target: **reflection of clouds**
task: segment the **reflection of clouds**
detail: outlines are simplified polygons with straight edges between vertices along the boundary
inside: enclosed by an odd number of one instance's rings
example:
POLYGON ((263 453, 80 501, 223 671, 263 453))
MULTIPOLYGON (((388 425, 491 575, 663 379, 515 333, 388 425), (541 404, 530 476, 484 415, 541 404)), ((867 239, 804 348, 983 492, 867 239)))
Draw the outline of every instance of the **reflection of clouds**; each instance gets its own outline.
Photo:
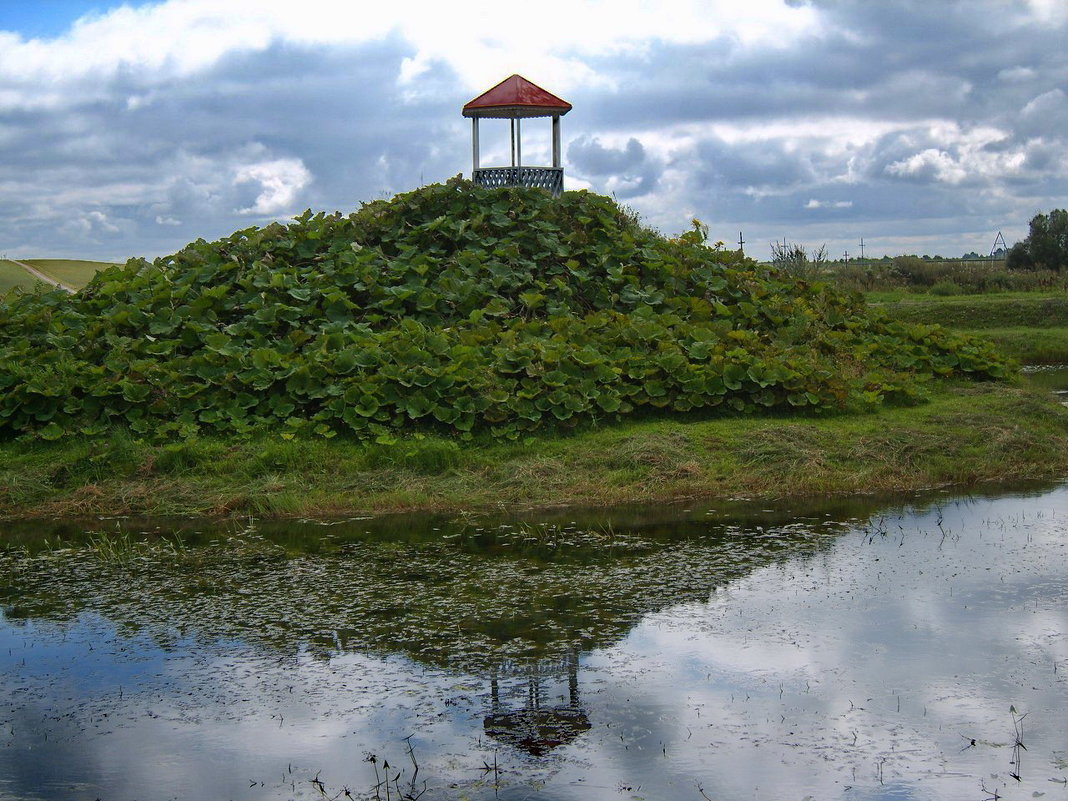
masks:
MULTIPOLYGON (((123 636, 99 616, 83 615, 66 626, 0 623, 0 745, 0 795, 33 795, 47 770, 53 797, 224 798, 244 799, 317 797, 310 781, 317 773, 332 792, 367 793, 375 776, 367 752, 411 774, 403 739, 411 734, 422 777, 430 783, 425 799, 494 797, 479 767, 498 758, 505 798, 530 792, 550 801, 622 798, 699 798, 698 786, 712 799, 975 799, 981 780, 1009 801, 1052 790, 1068 745, 1061 714, 1068 700, 1068 560, 1061 520, 1068 509, 1068 489, 1035 498, 987 500, 889 514, 814 554, 760 567, 693 601, 646 615, 623 640, 588 653, 577 669, 578 692, 591 729, 537 758, 484 736, 484 717, 492 707, 490 677, 428 668, 398 656, 262 649, 227 640, 177 638, 156 643, 147 635, 123 636), (1024 770, 1020 784, 1008 780, 1013 732, 1009 705, 1026 714, 1024 770), (49 744, 12 737, 4 719, 22 730, 46 724, 49 744), (83 795, 59 790, 83 782, 83 795), (33 657, 23 670, 20 654, 31 649, 33 657)), ((522 707, 529 682, 519 668, 501 679, 501 706, 522 707)), ((546 705, 566 705, 571 690, 566 680, 549 672, 542 686, 546 705)))
MULTIPOLYGON (((1010 751, 989 744, 962 752, 963 735, 1003 744, 1013 736, 1009 705, 1031 713, 1030 773, 1023 777, 1027 792, 1045 792, 1052 752, 1065 749, 1068 739, 1059 727, 1060 712, 1068 698, 1068 682, 1052 681, 1052 645, 1065 645, 1068 561, 1055 535, 1039 535, 1042 523, 1024 523, 1018 498, 942 508, 942 527, 952 532, 945 542, 906 517, 910 531, 869 540, 856 534, 839 541, 825 560, 831 571, 812 581, 813 562, 763 568, 737 581, 706 605, 692 604, 647 616, 611 659, 596 653, 588 664, 618 671, 622 663, 641 678, 642 690, 617 683, 604 691, 602 703, 626 709, 672 748, 682 739, 689 754, 706 746, 713 759, 682 766, 726 797, 748 797, 758 781, 761 797, 839 797, 844 783, 873 786, 882 767, 881 791, 865 797, 971 797, 981 778, 994 772, 1007 779, 1010 751), (1007 528, 1015 530, 1013 537, 991 536, 1007 528), (662 726, 665 708, 674 726, 662 726)), ((1064 509, 1065 491, 1041 499, 1043 504, 1064 509)), ((610 747, 622 770, 629 754, 613 741, 610 747)), ((940 518, 937 509, 920 516, 929 526, 940 518)))

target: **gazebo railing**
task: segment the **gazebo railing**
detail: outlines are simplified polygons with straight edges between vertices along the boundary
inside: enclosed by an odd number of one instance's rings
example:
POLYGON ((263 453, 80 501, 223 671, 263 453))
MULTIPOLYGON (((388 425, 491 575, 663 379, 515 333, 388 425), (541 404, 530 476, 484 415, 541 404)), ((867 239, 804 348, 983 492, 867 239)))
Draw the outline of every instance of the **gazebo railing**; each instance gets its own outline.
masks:
POLYGON ((559 196, 563 189, 563 168, 549 167, 524 167, 507 167, 485 168, 475 170, 473 174, 473 181, 479 185, 493 188, 517 186, 521 186, 545 189, 554 196, 559 196))

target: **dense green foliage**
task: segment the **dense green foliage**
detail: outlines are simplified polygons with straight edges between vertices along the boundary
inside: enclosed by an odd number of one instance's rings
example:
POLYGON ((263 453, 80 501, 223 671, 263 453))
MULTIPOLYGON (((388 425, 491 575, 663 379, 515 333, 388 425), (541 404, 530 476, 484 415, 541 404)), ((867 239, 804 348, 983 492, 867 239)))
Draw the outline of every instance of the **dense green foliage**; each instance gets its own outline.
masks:
POLYGON ((1030 221, 1028 237, 1011 248, 1007 258, 1007 266, 1011 269, 1041 269, 1058 271, 1068 267, 1068 210, 1056 209, 1047 214, 1038 214, 1030 221))
POLYGON ((401 430, 489 431, 509 438, 548 425, 561 426, 655 410, 797 408, 820 411, 910 397, 916 380, 935 375, 1002 376, 1006 368, 990 344, 933 326, 900 324, 866 311, 861 300, 705 246, 700 228, 671 240, 648 230, 606 198, 579 191, 554 199, 537 190, 488 190, 457 180, 365 205, 349 216, 306 213, 291 224, 244 230, 215 243, 197 241, 170 257, 102 271, 79 293, 14 294, 0 304, 0 432, 54 439, 70 433, 97 434, 123 423, 142 435, 166 438, 204 431, 243 434, 265 429, 330 436, 344 431, 388 441, 401 430))

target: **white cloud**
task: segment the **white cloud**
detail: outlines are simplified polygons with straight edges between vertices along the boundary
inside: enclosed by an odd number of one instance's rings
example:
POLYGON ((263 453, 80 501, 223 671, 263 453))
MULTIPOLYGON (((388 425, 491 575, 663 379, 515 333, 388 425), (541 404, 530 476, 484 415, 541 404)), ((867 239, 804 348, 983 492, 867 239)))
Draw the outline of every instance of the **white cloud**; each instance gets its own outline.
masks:
POLYGON ((886 172, 891 175, 934 178, 936 180, 953 184, 959 183, 967 177, 967 173, 957 161, 947 152, 933 148, 928 148, 905 159, 890 163, 886 168, 886 172))
POLYGON ((898 140, 902 146, 915 145, 918 149, 909 156, 896 159, 885 166, 884 173, 889 176, 930 181, 951 185, 960 185, 966 182, 984 182, 992 184, 1018 175, 1027 158, 1027 146, 1011 142, 1009 134, 997 128, 981 125, 967 130, 956 123, 949 122, 904 132, 898 140))
POLYGON ((1000 80, 1012 83, 1031 80, 1037 77, 1038 73, 1030 67, 1014 66, 1014 67, 1003 69, 998 72, 998 77, 1000 80))
POLYGON ((810 199, 804 206, 805 209, 817 209, 826 208, 847 209, 853 206, 853 201, 822 201, 815 199, 810 199))
POLYGON ((67 231, 84 236, 100 233, 113 234, 120 232, 120 227, 113 222, 106 213, 94 209, 94 211, 85 212, 72 219, 64 226, 67 231))
POLYGON ((1027 5, 1040 23, 1058 25, 1064 24, 1068 19, 1068 6, 1061 0, 1027 0, 1027 5))
MULTIPOLYGON (((883 4, 756 0, 742 4, 729 0, 546 0, 535 14, 490 1, 339 4, 332 0, 166 0, 86 17, 59 37, 31 41, 0 31, 0 142, 6 156, 0 194, 0 240, 56 247, 55 229, 74 230, 86 209, 98 210, 122 230, 108 252, 170 252, 192 238, 224 235, 252 218, 282 215, 308 207, 343 208, 467 170, 470 144, 458 105, 514 71, 577 103, 563 126, 565 152, 582 139, 622 153, 636 139, 645 158, 596 172, 576 154, 565 158, 567 185, 615 193, 667 231, 675 232, 692 216, 744 231, 754 242, 775 240, 786 226, 793 237, 856 238, 847 226, 865 217, 864 236, 906 243, 921 220, 940 219, 957 233, 1024 225, 1036 209, 1058 206, 1068 186, 1068 163, 1063 160, 1067 114, 1063 0, 1018 2, 1004 25, 994 26, 997 0, 970 0, 950 13, 894 10, 883 4), (917 35, 935 24, 938 36, 917 35)), ((524 125, 524 160, 547 160, 548 136, 524 125)), ((507 134, 494 146, 489 124, 483 132, 484 158, 507 157, 507 134)), ((105 239, 100 221, 85 220, 94 236, 105 239)))
POLYGON ((1046 117, 1063 114, 1068 110, 1068 97, 1062 89, 1058 88, 1048 91, 1034 98, 1025 105, 1021 113, 1025 116, 1031 116, 1046 117))
POLYGON ((19 83, 46 81, 67 85, 129 69, 166 78, 186 76, 213 65, 229 53, 266 49, 274 41, 306 45, 349 45, 379 40, 396 31, 417 51, 404 70, 403 79, 417 78, 430 60, 448 62, 473 90, 484 85, 488 77, 526 70, 555 85, 567 88, 599 79, 595 72, 575 56, 575 52, 600 53, 635 47, 640 41, 699 42, 726 35, 744 43, 782 44, 817 27, 817 11, 806 7, 791 7, 779 0, 753 0, 743 5, 727 0, 678 0, 656 5, 640 0, 544 1, 533 15, 518 6, 486 2, 338 3, 334 0, 173 0, 139 8, 122 7, 81 19, 67 34, 57 39, 25 41, 9 33, 0 34, 0 74, 19 83))
POLYGON ((233 181, 235 186, 252 182, 260 185, 261 191, 251 206, 237 210, 242 215, 258 215, 269 216, 289 211, 300 190, 310 183, 312 176, 300 159, 289 158, 269 161, 246 165, 237 169, 233 181))

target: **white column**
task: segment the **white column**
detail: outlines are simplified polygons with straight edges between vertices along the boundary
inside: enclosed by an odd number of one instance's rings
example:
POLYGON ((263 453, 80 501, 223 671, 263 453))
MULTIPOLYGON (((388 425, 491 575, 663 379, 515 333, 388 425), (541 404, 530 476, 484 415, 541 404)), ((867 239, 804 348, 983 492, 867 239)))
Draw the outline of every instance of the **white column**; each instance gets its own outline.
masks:
POLYGON ((561 156, 560 151, 561 147, 560 132, 560 115, 552 115, 552 166, 558 169, 561 165, 561 156))
POLYGON ((472 150, 473 164, 472 179, 474 179, 474 172, 480 168, 479 123, 478 117, 472 117, 472 150))
POLYGON ((521 167, 522 160, 521 159, 521 118, 516 118, 516 166, 521 167))
POLYGON ((511 166, 516 167, 516 133, 515 126, 516 122, 515 118, 510 118, 510 128, 511 160, 511 166))

